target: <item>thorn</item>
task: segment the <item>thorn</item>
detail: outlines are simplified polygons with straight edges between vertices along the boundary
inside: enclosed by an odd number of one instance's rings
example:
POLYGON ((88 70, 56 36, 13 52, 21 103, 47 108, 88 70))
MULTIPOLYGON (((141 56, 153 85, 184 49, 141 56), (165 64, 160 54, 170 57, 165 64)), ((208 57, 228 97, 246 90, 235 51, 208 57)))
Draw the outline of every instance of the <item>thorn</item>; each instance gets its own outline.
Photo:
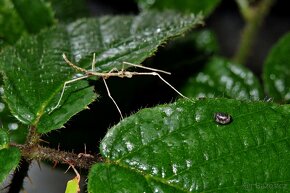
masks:
POLYGON ((72 164, 69 164, 69 166, 65 172, 63 173, 67 173, 68 171, 72 166, 72 164))
POLYGON ((54 161, 53 168, 57 168, 56 167, 58 163, 58 161, 54 161))
POLYGON ((27 177, 31 185, 32 183, 33 185, 33 183, 32 179, 28 176, 30 175, 25 176, 27 177))
POLYGON ((42 139, 38 140, 41 142, 47 143, 45 144, 49 144, 51 143, 42 139))
POLYGON ((42 170, 41 165, 39 160, 37 160, 37 163, 40 170, 42 170))

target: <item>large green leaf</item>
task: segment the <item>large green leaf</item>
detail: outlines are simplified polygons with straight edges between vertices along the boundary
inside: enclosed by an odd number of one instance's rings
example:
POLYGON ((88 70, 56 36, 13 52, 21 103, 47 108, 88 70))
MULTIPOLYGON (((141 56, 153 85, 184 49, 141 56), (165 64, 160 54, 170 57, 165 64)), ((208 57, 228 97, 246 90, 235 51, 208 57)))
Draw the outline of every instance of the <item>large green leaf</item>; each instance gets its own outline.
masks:
POLYGON ((15 169, 17 166, 20 160, 20 153, 19 149, 11 147, 11 148, 4 149, 0 150, 0 184, 4 181, 11 171, 15 169))
POLYGON ((11 44, 15 43, 22 34, 33 33, 37 33, 42 29, 46 27, 51 26, 54 22, 53 13, 49 4, 45 3, 45 1, 41 0, 32 0, 34 1, 26 0, 1 0, 0 3, 0 48, 2 44, 11 44))
POLYGON ((258 80, 251 71, 244 67, 230 62, 222 58, 214 57, 209 62, 202 71, 195 76, 189 79, 188 83, 183 87, 183 92, 186 96, 199 98, 200 97, 223 97, 239 99, 258 100, 263 99, 263 92, 260 84, 258 80))
POLYGON ((138 2, 139 7, 143 9, 147 9, 152 8, 161 10, 172 9, 179 10, 179 11, 196 13, 201 12, 206 16, 210 14, 217 6, 220 2, 220 0, 184 0, 180 1, 172 0, 134 0, 138 2))
MULTIPOLYGON (((290 147, 289 143, 290 131, 290 114, 278 105, 272 103, 254 102, 245 102, 229 99, 204 99, 195 101, 185 100, 180 100, 172 104, 158 106, 150 109, 144 109, 122 121, 117 125, 110 129, 101 143, 100 149, 106 163, 94 164, 89 174, 88 191, 92 193, 123 192, 162 192, 166 193, 187 192, 266 192, 272 189, 259 190, 259 186, 276 186, 275 192, 290 192, 290 147), (214 114, 218 112, 228 113, 233 121, 224 126, 215 121, 214 114)), ((289 105, 283 107, 290 109, 289 105)))
POLYGON ((66 91, 66 96, 68 96, 77 89, 82 89, 76 95, 72 95, 66 102, 67 105, 52 114, 48 114, 52 105, 56 102, 52 100, 57 95, 63 81, 71 78, 73 71, 62 63, 61 56, 61 52, 66 52, 69 47, 69 43, 65 38, 62 42, 63 35, 61 29, 53 29, 35 37, 25 38, 21 39, 15 46, 4 50, 0 60, 1 68, 4 73, 4 98, 9 106, 12 113, 15 117, 23 123, 31 125, 38 126, 40 130, 53 129, 61 126, 74 114, 78 111, 82 110, 89 102, 93 101, 95 97, 92 88, 87 88, 87 82, 82 82, 75 84, 66 91))
POLYGON ((39 132, 43 133, 61 127, 70 117, 83 109, 96 98, 93 92, 93 88, 88 86, 88 81, 83 81, 73 84, 66 90, 60 107, 51 113, 51 109, 55 106, 60 96, 60 92, 65 81, 70 80, 75 76, 75 70, 68 66, 61 57, 62 53, 69 53, 68 57, 82 67, 89 68, 92 60, 92 53, 96 52, 96 62, 97 70, 108 71, 117 67, 122 68, 122 61, 128 61, 134 63, 139 63, 151 55, 157 50, 158 46, 163 44, 170 38, 181 34, 201 23, 201 18, 193 15, 182 15, 171 12, 165 12, 161 13, 153 12, 145 12, 137 16, 108 16, 97 19, 82 19, 66 26, 62 25, 53 28, 43 32, 36 36, 21 39, 15 47, 5 49, 1 55, 0 60, 0 68, 4 75, 5 89, 4 97, 14 116, 18 118, 22 123, 36 126, 39 132))
MULTIPOLYGON (((3 100, 4 99, 0 98, 0 127, 2 127, 2 129, 9 133, 10 139, 11 141, 19 143, 24 143, 26 138, 27 132, 27 126, 24 125, 19 122, 16 118, 12 116, 7 105, 3 100)), ((4 90, 2 86, 0 86, 0 94, 1 96, 4 94, 4 90)), ((0 81, 1 83, 2 85, 2 81, 0 81)))
POLYGON ((266 87, 266 91, 275 101, 285 103, 289 103, 290 101, 290 55, 289 57, 290 49, 290 33, 288 33, 278 41, 278 43, 273 47, 268 56, 266 60, 263 74, 265 89, 266 87))
POLYGON ((4 129, 0 128, 0 186, 1 184, 9 174, 10 172, 16 168, 20 160, 20 153, 19 149, 12 147, 13 148, 9 148, 9 144, 10 140, 8 132, 7 133, 4 129))

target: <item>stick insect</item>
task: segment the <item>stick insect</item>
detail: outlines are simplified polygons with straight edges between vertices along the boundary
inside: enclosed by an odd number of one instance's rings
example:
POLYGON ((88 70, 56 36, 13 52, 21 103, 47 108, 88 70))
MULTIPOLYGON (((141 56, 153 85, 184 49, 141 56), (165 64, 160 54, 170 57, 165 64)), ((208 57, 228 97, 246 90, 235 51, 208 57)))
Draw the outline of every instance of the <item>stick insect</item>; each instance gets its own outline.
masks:
POLYGON ((74 64, 68 59, 64 53, 63 54, 62 56, 66 63, 73 68, 78 71, 83 73, 84 75, 82 76, 65 82, 62 89, 60 97, 55 107, 54 106, 50 112, 50 113, 59 107, 65 91, 65 89, 67 85, 80 80, 88 78, 94 76, 101 77, 103 81, 108 95, 116 107, 122 119, 123 119, 123 116, 121 111, 119 107, 114 99, 111 95, 110 91, 106 82, 106 79, 110 77, 130 78, 137 75, 145 75, 156 76, 158 77, 166 84, 178 94, 182 97, 189 99, 181 93, 162 77, 159 73, 162 73, 170 75, 172 74, 169 72, 153 68, 143 66, 127 62, 123 62, 123 65, 128 65, 134 67, 142 68, 143 69, 151 71, 149 72, 144 72, 126 71, 125 72, 124 67, 120 70, 114 68, 108 72, 97 72, 95 67, 96 61, 94 52, 93 57, 92 66, 91 70, 87 70, 83 68, 79 67, 74 64))

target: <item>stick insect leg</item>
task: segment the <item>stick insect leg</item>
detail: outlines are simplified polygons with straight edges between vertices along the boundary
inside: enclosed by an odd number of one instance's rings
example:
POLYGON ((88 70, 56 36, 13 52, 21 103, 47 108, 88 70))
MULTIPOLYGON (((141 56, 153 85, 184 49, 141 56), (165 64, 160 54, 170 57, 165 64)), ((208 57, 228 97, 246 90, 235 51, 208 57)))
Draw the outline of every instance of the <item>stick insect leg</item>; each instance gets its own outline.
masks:
POLYGON ((159 73, 155 72, 142 72, 134 74, 137 75, 145 75, 158 76, 160 80, 164 82, 166 84, 177 93, 177 94, 186 99, 187 99, 191 100, 189 98, 185 96, 181 93, 174 87, 162 77, 159 73))
POLYGON ((144 69, 149 70, 155 72, 160 72, 166 74, 171 75, 171 73, 166 71, 154 68, 144 66, 131 63, 127 62, 123 62, 123 66, 125 64, 135 67, 144 69))
POLYGON ((96 70, 95 66, 96 62, 95 53, 93 53, 93 57, 92 66, 92 71, 94 72, 96 70))
POLYGON ((131 63, 127 62, 123 62, 123 64, 125 64, 136 67, 144 69, 153 71, 153 72, 137 73, 140 75, 150 75, 157 76, 166 84, 172 89, 179 95, 184 98, 189 99, 189 98, 185 96, 181 93, 174 87, 161 76, 158 72, 170 75, 171 73, 169 72, 157 69, 144 66, 131 63))
POLYGON ((108 87, 104 77, 103 76, 103 81, 107 91, 107 93, 110 99, 112 100, 116 107, 121 117, 121 119, 124 119, 121 111, 117 104, 111 95, 108 87))
POLYGON ((58 108, 63 97, 65 90, 66 86, 71 83, 84 79, 89 77, 89 75, 87 75, 77 78, 67 81, 64 83, 60 97, 56 105, 57 106, 54 106, 50 112, 49 113, 49 114, 53 112, 54 110, 58 108))
POLYGON ((181 93, 174 87, 162 77, 159 73, 155 72, 152 72, 153 75, 157 76, 166 84, 178 94, 182 97, 186 99, 190 99, 189 98, 185 96, 181 93))

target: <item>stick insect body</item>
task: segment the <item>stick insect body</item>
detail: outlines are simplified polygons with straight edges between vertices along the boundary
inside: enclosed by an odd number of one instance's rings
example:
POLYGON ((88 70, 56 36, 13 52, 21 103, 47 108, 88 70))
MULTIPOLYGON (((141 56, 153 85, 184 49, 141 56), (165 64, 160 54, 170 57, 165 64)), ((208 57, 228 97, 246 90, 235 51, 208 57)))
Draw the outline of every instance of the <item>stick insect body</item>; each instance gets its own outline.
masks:
POLYGON ((82 76, 65 82, 59 99, 56 105, 51 109, 50 114, 52 112, 59 107, 65 91, 65 89, 67 85, 80 80, 88 78, 92 76, 97 76, 102 78, 107 91, 107 93, 110 98, 113 102, 117 109, 122 119, 123 119, 123 116, 121 111, 114 99, 111 95, 108 87, 106 81, 107 78, 111 77, 130 78, 133 76, 140 75, 144 75, 157 76, 166 84, 182 97, 187 98, 186 96, 185 96, 176 89, 159 74, 158 72, 170 75, 172 73, 165 71, 161 70, 143 66, 134 64, 127 62, 123 62, 123 64, 148 70, 152 71, 150 72, 136 72, 126 71, 122 68, 121 70, 115 69, 115 68, 108 72, 97 72, 95 66, 96 61, 95 58, 95 54, 93 54, 92 70, 87 70, 83 68, 79 67, 74 64, 67 58, 65 54, 62 54, 63 58, 67 64, 78 71, 79 71, 85 74, 82 76))

